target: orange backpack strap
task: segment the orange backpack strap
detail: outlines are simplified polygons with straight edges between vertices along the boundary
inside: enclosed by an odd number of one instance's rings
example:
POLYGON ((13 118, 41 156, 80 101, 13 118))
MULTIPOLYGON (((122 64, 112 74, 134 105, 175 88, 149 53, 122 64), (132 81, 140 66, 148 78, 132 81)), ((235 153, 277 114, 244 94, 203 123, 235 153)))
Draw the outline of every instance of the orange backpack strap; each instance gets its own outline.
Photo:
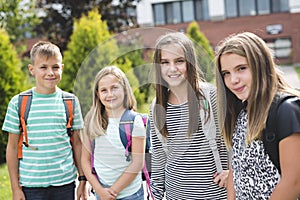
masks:
POLYGON ((73 133, 72 126, 73 124, 74 114, 75 96, 73 94, 63 91, 62 94, 62 96, 66 112, 67 126, 66 124, 67 132, 70 137, 71 143, 73 140, 73 136, 72 138, 73 133))
POLYGON ((19 94, 19 98, 18 105, 19 110, 20 128, 20 135, 18 145, 18 158, 21 159, 23 155, 22 154, 22 146, 23 144, 28 147, 28 139, 27 130, 26 128, 28 115, 32 99, 32 90, 30 89, 19 94))

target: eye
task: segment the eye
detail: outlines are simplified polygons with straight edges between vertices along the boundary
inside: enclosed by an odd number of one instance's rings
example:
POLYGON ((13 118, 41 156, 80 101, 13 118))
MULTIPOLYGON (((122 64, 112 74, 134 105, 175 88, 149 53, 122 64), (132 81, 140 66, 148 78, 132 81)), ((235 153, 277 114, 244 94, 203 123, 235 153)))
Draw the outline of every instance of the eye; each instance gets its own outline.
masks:
POLYGON ((104 93, 108 90, 105 89, 100 89, 100 93, 104 93))
POLYGON ((114 90, 118 90, 119 88, 119 86, 113 86, 112 90, 113 89, 114 90))
POLYGON ((185 63, 185 59, 180 59, 176 60, 176 63, 179 64, 185 63))
POLYGON ((169 63, 169 62, 165 60, 161 60, 160 64, 163 65, 165 65, 169 63))
POLYGON ((242 65, 237 69, 240 71, 242 71, 248 68, 248 66, 246 65, 242 65))
POLYGON ((230 73, 226 71, 222 72, 221 73, 222 77, 225 77, 229 75, 230 73))

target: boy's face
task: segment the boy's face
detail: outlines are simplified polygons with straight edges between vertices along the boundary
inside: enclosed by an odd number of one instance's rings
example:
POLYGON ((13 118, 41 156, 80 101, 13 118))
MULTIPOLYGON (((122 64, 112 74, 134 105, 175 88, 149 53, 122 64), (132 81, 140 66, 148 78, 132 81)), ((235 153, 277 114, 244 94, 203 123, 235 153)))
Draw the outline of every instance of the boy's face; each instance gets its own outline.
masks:
POLYGON ((64 65, 63 66, 61 58, 57 57, 51 57, 47 59, 45 56, 37 56, 35 60, 35 63, 31 64, 28 65, 29 70, 31 74, 31 75, 35 76, 36 84, 36 89, 35 91, 41 94, 50 94, 55 92, 57 84, 60 82, 64 65))

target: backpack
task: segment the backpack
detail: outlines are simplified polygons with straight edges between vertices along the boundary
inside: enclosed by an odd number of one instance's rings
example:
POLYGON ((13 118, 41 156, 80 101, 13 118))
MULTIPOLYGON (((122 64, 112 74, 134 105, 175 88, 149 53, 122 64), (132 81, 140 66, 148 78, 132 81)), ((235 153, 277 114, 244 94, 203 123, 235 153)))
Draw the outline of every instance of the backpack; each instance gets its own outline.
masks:
MULTIPOLYGON (((210 96, 210 88, 211 88, 210 84, 203 83, 199 83, 202 89, 203 94, 205 97, 204 104, 206 108, 210 107, 210 116, 209 120, 205 123, 205 114, 203 110, 204 109, 200 109, 200 117, 202 125, 203 131, 209 144, 210 148, 212 151, 214 158, 214 160, 218 174, 220 174, 223 170, 220 157, 217 146, 216 139, 216 131, 217 131, 215 122, 214 117, 215 114, 213 113, 210 96)), ((168 150, 166 145, 167 143, 167 138, 164 138, 160 133, 158 129, 154 126, 158 138, 162 143, 163 148, 166 154, 168 154, 168 150)), ((154 108, 154 106, 156 102, 156 98, 154 98, 152 102, 151 109, 153 114, 154 108)))
MULTIPOLYGON (((26 128, 29 111, 31 106, 32 98, 32 89, 29 89, 19 94, 18 105, 19 110, 18 113, 20 121, 20 135, 18 145, 18 159, 22 159, 23 156, 22 151, 22 145, 26 145, 25 146, 34 150, 38 150, 36 149, 38 148, 30 146, 28 142, 27 128, 26 128)), ((62 95, 64 106, 65 106, 67 123, 66 128, 67 126, 67 132, 70 139, 71 145, 73 140, 71 136, 73 135, 72 125, 74 116, 75 98, 76 97, 72 94, 64 91, 62 91, 62 95)))
MULTIPOLYGON (((151 195, 152 199, 154 199, 152 195, 152 193, 150 189, 151 163, 151 151, 150 130, 150 122, 148 114, 144 114, 135 112, 129 109, 125 110, 120 120, 119 125, 119 135, 122 143, 125 149, 125 153, 126 161, 130 162, 132 157, 131 153, 132 139, 132 132, 133 128, 134 120, 137 115, 141 115, 144 125, 146 129, 146 138, 145 157, 144 166, 142 170, 142 180, 146 182, 148 195, 147 199, 151 198, 150 197, 151 195)), ((92 162, 92 173, 96 175, 96 172, 94 166, 94 155, 95 141, 94 139, 91 143, 92 147, 91 164, 92 162)))
POLYGON ((280 173, 282 172, 281 171, 279 159, 279 141, 278 136, 276 133, 276 129, 277 115, 278 107, 286 100, 294 97, 296 97, 289 94, 284 94, 280 95, 276 95, 274 100, 271 105, 268 116, 267 120, 266 127, 263 131, 263 141, 264 147, 274 165, 275 165, 279 172, 280 173))

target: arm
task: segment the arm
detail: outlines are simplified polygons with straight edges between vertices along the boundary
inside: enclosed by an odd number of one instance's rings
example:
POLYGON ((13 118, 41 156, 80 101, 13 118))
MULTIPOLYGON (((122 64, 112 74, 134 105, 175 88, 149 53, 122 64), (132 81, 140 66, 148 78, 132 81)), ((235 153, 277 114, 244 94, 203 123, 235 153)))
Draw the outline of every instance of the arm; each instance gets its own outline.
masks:
POLYGON ((236 198, 236 196, 234 186, 233 178, 233 174, 231 166, 230 167, 228 176, 227 191, 227 200, 235 200, 236 198))
POLYGON ((92 150, 90 141, 88 137, 89 136, 83 135, 81 157, 81 166, 84 173, 86 177, 90 184, 98 195, 99 195, 101 199, 106 200, 112 200, 116 199, 116 195, 109 193, 108 189, 102 187, 95 174, 92 173, 91 156, 92 150))
POLYGON ((136 177, 142 169, 144 164, 145 156, 145 137, 132 137, 132 161, 119 178, 111 187, 111 192, 117 194, 130 184, 136 177))
POLYGON ((300 195, 300 158, 299 154, 300 150, 300 133, 295 133, 280 141, 279 145, 279 149, 281 172, 281 178, 275 189, 272 194, 270 200, 284 199, 289 200, 289 199, 294 200, 300 195))
POLYGON ((13 197, 13 200, 25 200, 25 197, 20 186, 19 185, 18 172, 19 174, 19 164, 17 152, 18 152, 18 144, 19 136, 21 135, 10 133, 9 134, 7 147, 6 154, 6 158, 10 180, 13 197))
POLYGON ((161 137, 156 134, 160 134, 155 128, 152 116, 150 113, 150 122, 152 146, 152 153, 151 180, 150 184, 151 188, 151 190, 155 198, 159 200, 163 198, 165 190, 165 168, 167 160, 167 156, 163 146, 162 141, 157 137, 161 137))
MULTIPOLYGON (((73 136, 72 134, 73 139, 72 148, 73 148, 73 152, 74 162, 77 168, 79 176, 83 176, 84 175, 81 164, 81 153, 82 145, 79 133, 79 130, 75 130, 73 136)), ((79 181, 79 185, 77 189, 77 199, 80 200, 81 198, 83 199, 87 199, 86 185, 86 181, 79 181)))

